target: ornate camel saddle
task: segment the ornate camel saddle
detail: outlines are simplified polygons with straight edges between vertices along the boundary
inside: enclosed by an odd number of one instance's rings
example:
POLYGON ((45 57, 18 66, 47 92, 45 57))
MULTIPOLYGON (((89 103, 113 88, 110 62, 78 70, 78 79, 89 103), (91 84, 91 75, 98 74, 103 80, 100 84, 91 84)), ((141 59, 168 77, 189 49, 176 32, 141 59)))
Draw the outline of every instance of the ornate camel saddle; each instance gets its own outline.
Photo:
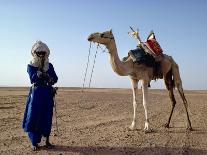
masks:
POLYGON ((133 50, 130 50, 128 53, 128 57, 126 58, 131 57, 132 61, 135 63, 140 64, 144 64, 149 67, 152 67, 153 69, 153 79, 157 79, 160 78, 161 80, 162 76, 162 73, 160 65, 161 65, 160 61, 156 61, 156 59, 150 54, 146 52, 145 51, 142 47, 139 47, 133 50))
POLYGON ((155 57, 157 57, 163 55, 163 51, 161 47, 157 41, 156 40, 155 35, 153 31, 151 31, 148 37, 146 42, 143 44, 150 50, 146 50, 144 51, 148 52, 155 57))
POLYGON ((136 49, 131 50, 128 52, 128 56, 123 58, 123 61, 126 61, 128 57, 132 57, 131 58, 134 63, 143 64, 144 64, 149 67, 152 67, 154 72, 154 79, 161 78, 162 78, 162 74, 160 66, 160 63, 163 59, 164 58, 163 51, 159 44, 156 40, 155 35, 153 31, 152 30, 148 37, 146 42, 139 44, 136 49))
MULTIPOLYGON (((128 56, 132 56, 131 57, 134 62, 140 63, 143 63, 147 65, 148 66, 153 66, 155 62, 154 61, 158 62, 162 61, 163 57, 163 51, 161 47, 157 41, 156 40, 155 35, 153 31, 152 30, 147 38, 147 41, 143 43, 142 41, 140 44, 139 44, 137 49, 131 50, 129 51, 128 56)), ((122 59, 125 60, 126 60, 127 57, 126 57, 122 59)))
POLYGON ((143 48, 139 46, 140 47, 138 47, 135 49, 131 50, 128 52, 128 56, 130 56, 132 58, 133 62, 140 64, 144 64, 150 67, 153 67, 155 64, 155 58, 151 55, 150 54, 145 52, 143 48))

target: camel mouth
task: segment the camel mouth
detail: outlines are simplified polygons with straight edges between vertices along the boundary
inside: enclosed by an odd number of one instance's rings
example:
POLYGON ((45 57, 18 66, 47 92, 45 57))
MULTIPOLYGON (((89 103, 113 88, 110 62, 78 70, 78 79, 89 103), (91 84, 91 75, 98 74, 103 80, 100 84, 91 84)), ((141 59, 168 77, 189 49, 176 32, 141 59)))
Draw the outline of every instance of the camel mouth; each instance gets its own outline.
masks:
POLYGON ((95 38, 93 36, 89 36, 88 39, 88 41, 91 41, 95 38))

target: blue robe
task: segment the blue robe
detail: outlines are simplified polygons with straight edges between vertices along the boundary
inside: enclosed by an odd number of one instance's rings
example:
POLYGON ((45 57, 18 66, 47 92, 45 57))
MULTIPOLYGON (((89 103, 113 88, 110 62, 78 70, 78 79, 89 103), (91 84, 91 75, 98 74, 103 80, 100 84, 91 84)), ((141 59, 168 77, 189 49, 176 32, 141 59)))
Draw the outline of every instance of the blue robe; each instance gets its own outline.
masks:
POLYGON ((28 132, 28 135, 33 145, 35 145, 41 141, 41 136, 49 137, 51 130, 52 125, 53 109, 54 104, 52 90, 53 89, 51 85, 57 82, 58 78, 51 63, 49 63, 49 68, 47 72, 48 77, 44 76, 38 76, 37 72, 38 68, 31 65, 28 65, 27 69, 28 75, 29 73, 30 80, 33 85, 34 86, 30 87, 29 93, 27 99, 26 106, 24 114, 23 122, 22 126, 25 132, 28 132), (51 78, 53 82, 51 83, 51 78))

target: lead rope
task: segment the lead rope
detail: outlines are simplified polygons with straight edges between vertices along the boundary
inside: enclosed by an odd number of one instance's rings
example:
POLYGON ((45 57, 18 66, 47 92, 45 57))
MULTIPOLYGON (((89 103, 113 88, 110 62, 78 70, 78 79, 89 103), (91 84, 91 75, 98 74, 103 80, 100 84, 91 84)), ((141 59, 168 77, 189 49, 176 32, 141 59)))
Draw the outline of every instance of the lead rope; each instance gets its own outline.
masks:
POLYGON ((94 58, 93 65, 90 77, 89 85, 89 89, 90 87, 91 81, 94 70, 95 65, 96 61, 97 53, 99 45, 98 43, 96 50, 96 52, 94 58))
POLYGON ((96 61, 96 60, 98 49, 99 47, 101 49, 103 53, 106 52, 106 46, 104 50, 100 45, 99 43, 97 46, 96 53, 95 53, 93 65, 91 74, 89 84, 89 89, 90 87, 91 81, 94 70, 95 65, 96 61))
POLYGON ((86 66, 84 78, 82 88, 82 93, 83 91, 83 87, 84 89, 86 77, 88 68, 90 57, 91 43, 90 41, 90 45, 88 55, 87 65, 86 66))
MULTIPOLYGON (((88 70, 90 60, 91 50, 91 42, 90 45, 88 54, 88 58, 85 71, 83 83, 81 92, 81 96, 79 102, 80 103, 84 101, 85 102, 86 102, 85 98, 84 100, 85 96, 84 90, 85 86, 86 78, 88 70)), ((92 69, 90 77, 89 85, 88 87, 90 88, 92 80, 93 72, 94 74, 94 69, 96 61, 97 54, 99 45, 98 43, 94 57, 92 69)), ((81 108, 88 109, 92 107, 86 108, 88 107, 83 107, 83 106, 82 104, 79 105, 81 108)))
MULTIPOLYGON (((82 93, 83 91, 83 90, 85 87, 86 78, 88 70, 89 63, 90 59, 91 51, 91 42, 90 45, 88 54, 88 58, 85 71, 83 83, 82 88, 82 93)), ((101 49, 102 49, 98 43, 94 57, 94 59, 91 73, 88 87, 90 88, 93 74, 94 73, 94 69, 96 61, 97 54, 99 46, 101 49)))
MULTIPOLYGON (((81 93, 79 101, 78 101, 80 109, 81 108, 88 109, 86 106, 86 104, 83 105, 82 103, 84 103, 82 102, 86 103, 85 95, 86 96, 84 92, 85 85, 86 81, 86 77, 88 72, 89 62, 90 62, 91 48, 91 41, 90 44, 88 52, 88 60, 87 60, 85 72, 83 82, 81 93)), ((94 57, 94 62, 93 60, 94 64, 93 62, 93 67, 90 77, 89 88, 90 86, 92 77, 95 64, 95 61, 97 53, 98 50, 96 48, 96 53, 94 57)))

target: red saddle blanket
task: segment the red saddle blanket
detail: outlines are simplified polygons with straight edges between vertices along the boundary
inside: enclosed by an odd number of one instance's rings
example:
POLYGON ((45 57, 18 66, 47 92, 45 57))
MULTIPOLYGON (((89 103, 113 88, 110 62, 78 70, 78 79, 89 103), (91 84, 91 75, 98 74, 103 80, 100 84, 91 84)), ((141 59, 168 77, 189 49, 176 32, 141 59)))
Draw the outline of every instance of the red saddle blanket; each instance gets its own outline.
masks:
POLYGON ((161 55, 163 52, 161 47, 160 46, 160 45, 155 38, 155 35, 153 31, 151 31, 150 35, 148 37, 146 42, 145 43, 145 44, 155 56, 161 55))
POLYGON ((148 39, 145 43, 146 46, 156 55, 157 55, 157 56, 162 54, 163 52, 162 48, 161 47, 157 41, 153 38, 154 39, 148 39))

